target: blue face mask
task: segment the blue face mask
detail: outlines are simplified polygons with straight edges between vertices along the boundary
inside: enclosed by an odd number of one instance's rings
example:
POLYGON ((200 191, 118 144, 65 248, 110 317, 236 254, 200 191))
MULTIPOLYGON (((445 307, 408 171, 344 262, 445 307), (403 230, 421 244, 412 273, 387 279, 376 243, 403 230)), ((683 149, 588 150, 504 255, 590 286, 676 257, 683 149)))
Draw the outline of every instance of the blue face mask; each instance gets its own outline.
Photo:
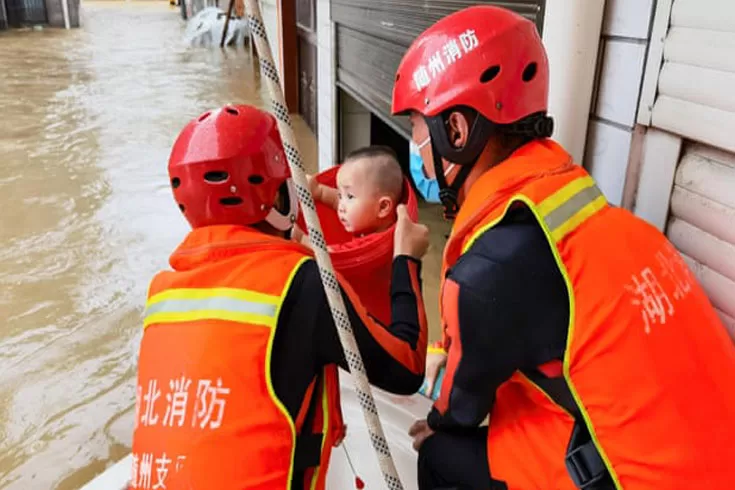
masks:
MULTIPOLYGON (((410 170, 412 178, 418 189, 426 201, 436 203, 440 203, 438 180, 427 177, 424 170, 424 165, 420 150, 425 146, 431 142, 428 136, 422 143, 418 145, 412 140, 410 140, 409 154, 410 156, 410 170)), ((454 163, 445 170, 445 176, 453 169, 454 163)))

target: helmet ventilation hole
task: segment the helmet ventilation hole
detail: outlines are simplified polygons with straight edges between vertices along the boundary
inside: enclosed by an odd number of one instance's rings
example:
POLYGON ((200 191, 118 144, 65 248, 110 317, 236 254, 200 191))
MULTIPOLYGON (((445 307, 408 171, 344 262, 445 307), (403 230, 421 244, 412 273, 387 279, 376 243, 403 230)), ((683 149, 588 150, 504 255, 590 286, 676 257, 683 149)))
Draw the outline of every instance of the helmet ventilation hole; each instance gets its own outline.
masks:
POLYGON ((524 70, 522 76, 523 82, 529 82, 534 79, 537 73, 537 62, 533 62, 528 64, 524 70))
POLYGON ((179 204, 178 206, 181 212, 184 213, 185 211, 185 206, 183 204, 179 204))
POLYGON ((227 107, 226 109, 225 107, 225 111, 230 114, 235 116, 239 115, 239 112, 235 109, 231 107, 227 107))
POLYGON ((238 205, 243 203, 243 202, 242 198, 234 196, 229 197, 221 198, 220 201, 221 204, 227 206, 233 206, 238 205))
POLYGON ((210 116, 211 112, 206 112, 198 118, 198 122, 202 122, 204 120, 208 117, 210 116))
POLYGON ((224 171, 211 171, 204 174, 204 180, 211 183, 217 183, 226 181, 229 177, 228 173, 224 171))
POLYGON ((251 184, 256 185, 262 184, 264 182, 264 178, 260 175, 255 174, 248 176, 248 180, 251 184))
POLYGON ((487 83, 491 81, 497 77, 501 69, 499 65, 493 65, 485 70, 480 77, 480 83, 487 83))
POLYGON ((174 177, 171 181, 172 188, 175 189, 179 187, 181 183, 180 179, 178 177, 174 177))

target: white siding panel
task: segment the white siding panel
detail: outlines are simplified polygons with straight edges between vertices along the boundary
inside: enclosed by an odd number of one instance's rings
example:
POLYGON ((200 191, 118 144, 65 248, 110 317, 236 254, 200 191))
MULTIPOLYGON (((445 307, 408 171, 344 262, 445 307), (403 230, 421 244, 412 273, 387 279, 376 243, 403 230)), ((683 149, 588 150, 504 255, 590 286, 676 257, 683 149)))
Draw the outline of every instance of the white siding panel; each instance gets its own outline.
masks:
POLYGON ((671 62, 666 62, 661 72, 659 82, 659 93, 662 95, 729 112, 735 112, 735 72, 728 72, 698 67, 671 62))
POLYGON ((670 133, 653 128, 647 131, 644 142, 638 182, 637 195, 635 199, 634 212, 639 216, 663 231, 665 227, 669 210, 669 203, 675 177, 677 164, 680 158, 683 139, 670 133))
POLYGON ((731 208, 735 208, 735 156, 722 152, 714 152, 700 145, 694 145, 687 148, 677 170, 675 180, 676 184, 698 194, 707 196, 711 200, 731 208))
POLYGON ((664 45, 664 60, 678 63, 724 71, 735 72, 735 57, 731 55, 735 50, 735 32, 712 31, 682 27, 672 27, 664 45))
POLYGON ((672 6, 669 31, 664 40, 663 57, 665 62, 658 76, 658 97, 653 105, 651 125, 670 131, 683 137, 735 152, 735 140, 732 136, 735 123, 735 40, 735 0, 675 0, 672 6))
POLYGON ((675 185, 671 199, 671 214, 676 217, 689 223, 696 223, 697 227, 719 239, 735 244, 735 209, 716 202, 704 195, 699 194, 675 185))
POLYGON ((731 0, 677 0, 673 6, 671 16, 671 24, 677 26, 729 32, 735 32, 735 3, 731 0))
POLYGON ((698 144, 687 144, 675 175, 675 186, 671 200, 671 218, 667 230, 667 235, 671 241, 682 253, 721 316, 731 335, 735 334, 733 318, 735 318, 735 154, 698 144))
POLYGON ((615 126, 610 125, 602 121, 590 121, 585 159, 585 165, 587 169, 597 182, 602 192, 611 203, 619 205, 622 199, 632 133, 615 126))
POLYGON ((735 282, 735 245, 719 239, 703 231, 695 226, 680 219, 674 218, 669 223, 667 234, 672 243, 683 253, 714 270, 731 280, 735 282))
POLYGON ((653 8, 653 0, 607 0, 605 7, 605 14, 603 26, 603 34, 608 35, 642 39, 646 39, 648 34, 650 19, 653 8))
POLYGON ((731 112, 697 104, 664 95, 659 97, 654 106, 652 114, 652 125, 690 139, 735 152, 735 139, 733 131, 735 127, 735 112, 731 112))
POLYGON ((646 49, 646 45, 608 39, 605 43, 595 114, 602 118, 626 126, 632 127, 635 121, 639 92, 644 65, 646 49))
POLYGON ((735 283, 717 272, 691 258, 685 254, 682 254, 685 261, 696 277, 709 297, 712 304, 727 315, 731 317, 735 317, 735 283))

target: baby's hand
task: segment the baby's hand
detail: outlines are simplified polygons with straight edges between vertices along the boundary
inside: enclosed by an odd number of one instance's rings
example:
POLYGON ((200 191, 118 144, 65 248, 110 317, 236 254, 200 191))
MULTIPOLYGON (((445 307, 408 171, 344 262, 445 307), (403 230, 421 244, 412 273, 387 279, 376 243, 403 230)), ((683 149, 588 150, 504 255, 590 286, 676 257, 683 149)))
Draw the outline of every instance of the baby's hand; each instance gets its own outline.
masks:
POLYGON ((308 235, 303 232, 297 225, 294 225, 292 229, 291 237, 293 241, 297 242, 311 249, 311 243, 308 235))
POLYGON ((337 210, 339 198, 337 189, 328 186, 320 183, 317 181, 316 176, 306 175, 308 187, 312 195, 315 202, 317 201, 326 205, 335 210, 337 210))
POLYGON ((308 187, 312 195, 314 200, 316 201, 321 199, 321 185, 314 176, 306 174, 306 178, 308 187))

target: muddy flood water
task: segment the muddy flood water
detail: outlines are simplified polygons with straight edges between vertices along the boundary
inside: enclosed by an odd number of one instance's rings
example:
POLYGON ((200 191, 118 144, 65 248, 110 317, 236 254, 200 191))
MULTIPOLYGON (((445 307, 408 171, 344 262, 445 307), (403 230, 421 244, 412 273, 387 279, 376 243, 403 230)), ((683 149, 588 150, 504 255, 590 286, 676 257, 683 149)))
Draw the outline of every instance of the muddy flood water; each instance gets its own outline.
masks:
MULTIPOLYGON (((83 2, 82 29, 0 32, 0 272, 0 459, 0 489, 76 489, 129 452, 133 422, 136 354, 141 334, 141 318, 148 281, 157 270, 167 267, 167 257, 188 230, 171 198, 166 175, 166 164, 171 144, 187 120, 213 107, 232 102, 265 106, 257 72, 246 49, 185 48, 180 41, 185 26, 177 10, 164 2, 83 2)), ((431 255, 425 260, 426 296, 435 337, 439 252, 448 226, 438 223, 436 209, 422 211, 422 219, 436 223, 431 255)), ((305 160, 316 168, 316 142, 304 122, 294 118, 305 160)))

